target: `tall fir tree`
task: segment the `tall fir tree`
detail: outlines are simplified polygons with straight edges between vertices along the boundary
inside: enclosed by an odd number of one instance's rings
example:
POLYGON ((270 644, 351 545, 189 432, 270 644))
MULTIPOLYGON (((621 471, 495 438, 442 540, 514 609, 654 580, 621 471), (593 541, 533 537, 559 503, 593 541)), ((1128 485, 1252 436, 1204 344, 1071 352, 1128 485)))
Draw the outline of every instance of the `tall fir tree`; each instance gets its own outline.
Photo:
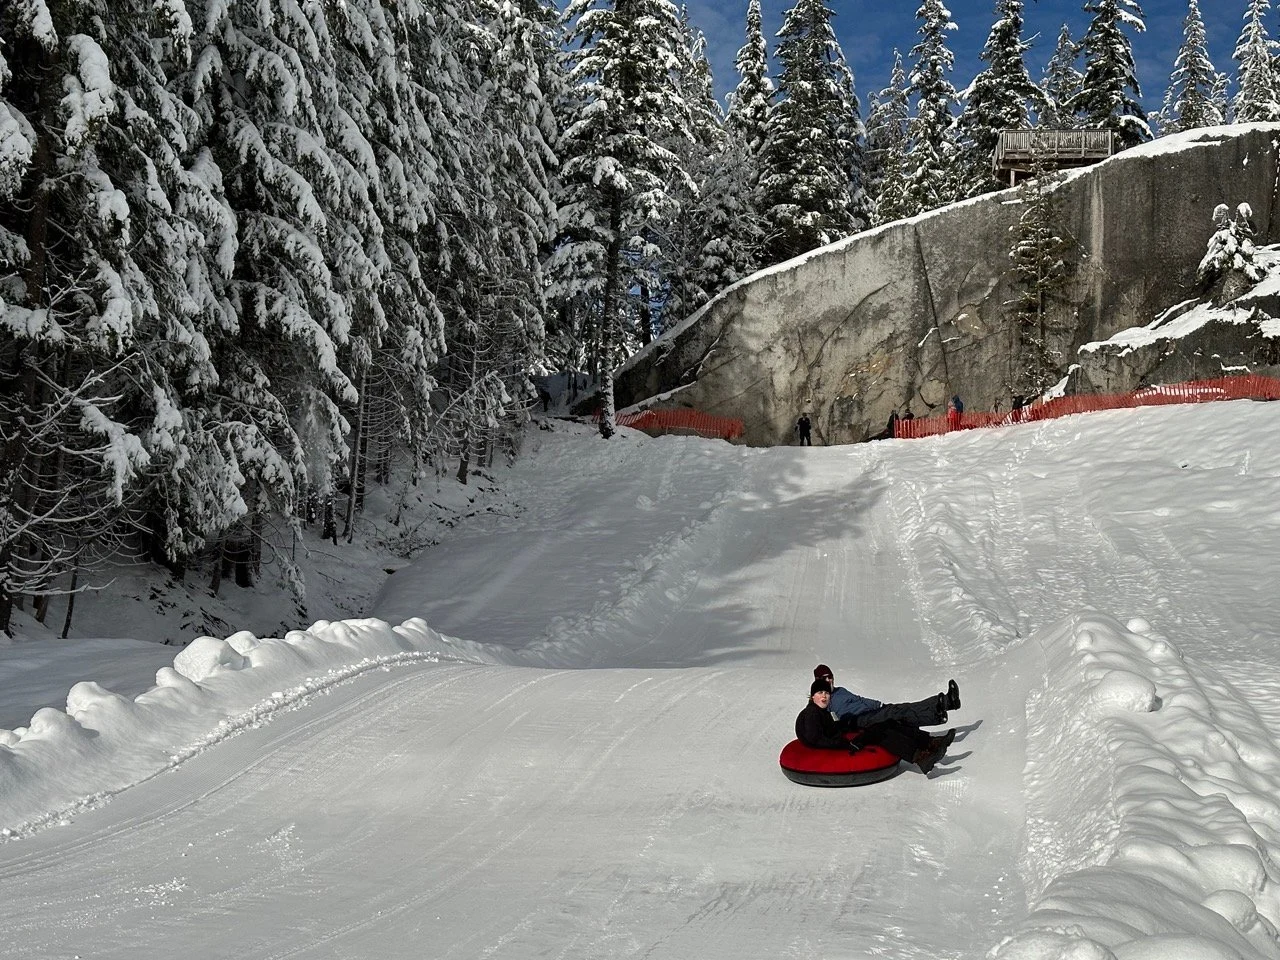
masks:
POLYGON ((1280 121, 1280 72, 1276 69, 1277 43, 1270 38, 1264 22, 1271 7, 1270 0, 1249 0, 1244 26, 1233 54, 1238 66, 1237 76, 1238 89, 1232 105, 1236 123, 1280 121))
MULTIPOLYGON (((357 0, 335 10, 334 38, 336 67, 345 110, 351 121, 341 140, 354 149, 352 165, 363 179, 377 227, 360 240, 368 247, 378 289, 367 289, 353 314, 353 335, 343 353, 343 363, 357 386, 358 400, 344 411, 351 428, 350 454, 342 466, 347 536, 352 534, 355 513, 363 494, 369 460, 377 461, 384 481, 393 447, 405 446, 410 462, 419 463, 433 453, 426 441, 435 420, 430 400, 437 385, 435 373, 444 344, 443 319, 427 267, 437 231, 435 190, 452 166, 439 159, 436 138, 448 130, 428 121, 423 112, 432 101, 416 75, 421 58, 408 54, 429 13, 421 6, 385 5, 375 0, 357 0)), ((334 479, 322 480, 313 464, 307 499, 317 502, 326 538, 337 539, 334 479)))
POLYGON ((678 46, 682 42, 677 11, 668 0, 572 0, 565 13, 571 64, 567 78, 573 88, 560 149, 561 167, 560 240, 549 264, 554 276, 552 294, 568 307, 580 309, 588 327, 592 369, 599 379, 602 404, 600 432, 606 439, 615 432, 611 372, 636 342, 635 306, 639 267, 651 257, 650 225, 670 221, 676 206, 672 187, 695 188, 668 145, 689 126, 689 111, 680 96, 678 46))
POLYGON ((865 170, 868 194, 873 204, 872 223, 877 224, 888 222, 905 215, 903 161, 907 143, 907 127, 910 111, 905 72, 900 52, 895 49, 889 84, 875 95, 868 113, 865 170))
MULTIPOLYGON (((680 97, 688 108, 688 130, 675 132, 669 146, 690 178, 687 186, 677 183, 673 192, 676 202, 674 219, 657 228, 660 252, 644 284, 661 304, 656 317, 640 316, 640 342, 645 343, 701 306, 716 292, 715 281, 702 272, 703 250, 707 242, 708 216, 712 199, 705 188, 728 142, 722 107, 715 96, 711 67, 707 57, 705 36, 689 22, 687 8, 682 7, 680 19, 682 42, 678 48, 677 79, 680 97)), ((638 306, 643 313, 650 306, 647 299, 638 306)))
POLYGON ((992 160, 1001 130, 1028 128, 1032 113, 1042 110, 1042 93, 1029 76, 1024 57, 1031 44, 1023 39, 1023 0, 996 0, 995 11, 996 19, 979 58, 987 65, 975 78, 964 95, 964 105, 956 124, 961 151, 960 172, 960 192, 962 196, 972 196, 1001 189, 1005 186, 994 174, 992 160))
POLYGON ((700 285, 710 297, 759 269, 765 234, 764 222, 757 206, 758 178, 753 174, 758 160, 734 131, 728 130, 722 146, 709 160, 701 186, 699 202, 694 213, 703 225, 697 270, 700 285))
MULTIPOLYGON (((33 2, 0 6, 0 370, 0 629, 21 597, 39 598, 76 589, 76 577, 108 551, 143 552, 181 574, 190 563, 211 558, 215 591, 225 569, 247 585, 266 554, 263 542, 323 505, 335 541, 333 493, 345 479, 348 532, 370 459, 385 483, 393 443, 409 444, 414 468, 473 442, 481 447, 522 416, 528 372, 543 362, 542 262, 550 246, 556 126, 548 97, 561 47, 543 0, 466 0, 228 3, 217 0, 123 0, 110 6, 33 2), (459 436, 458 422, 479 426, 459 436)), ((277 550, 278 567, 302 596, 296 573, 277 550)))
POLYGON ((1208 52, 1204 22, 1200 10, 1198 0, 1188 0, 1188 8, 1184 23, 1184 39, 1175 62, 1161 115, 1162 132, 1168 133, 1221 124, 1226 119, 1216 98, 1219 76, 1212 63, 1208 52))
POLYGON ((857 232, 868 224, 870 211, 863 183, 863 143, 865 135, 853 79, 831 25, 832 12, 824 0, 800 0, 785 14, 775 55, 780 65, 777 97, 770 119, 762 180, 763 210, 768 232, 765 262, 776 263, 857 232))
POLYGON ((239 517, 239 473, 224 454, 225 431, 217 415, 221 376, 213 360, 235 312, 229 289, 237 245, 235 220, 222 195, 222 178, 207 149, 193 142, 199 120, 175 92, 181 73, 188 68, 193 34, 184 8, 171 3, 161 22, 183 23, 180 32, 166 38, 152 30, 121 29, 108 34, 120 42, 107 50, 114 78, 133 102, 128 130, 115 130, 117 140, 130 146, 120 156, 136 153, 134 166, 150 168, 127 193, 136 237, 134 255, 151 266, 152 280, 138 320, 145 331, 135 342, 138 371, 129 403, 155 417, 156 425, 143 435, 151 460, 150 481, 136 507, 145 519, 145 553, 181 576, 192 559, 239 517))
POLYGON ((727 246, 713 242, 718 251, 713 257, 725 264, 725 275, 744 276, 760 265, 763 255, 762 197, 760 183, 763 174, 764 152, 775 89, 769 73, 767 48, 763 28, 760 0, 749 0, 746 21, 746 41, 736 54, 735 61, 738 83, 729 97, 725 125, 728 136, 724 154, 717 163, 718 172, 712 176, 721 186, 733 189, 733 197, 719 214, 732 218, 742 215, 743 236, 726 237, 727 246))
POLYGON ((541 259, 548 246, 555 207, 550 191, 554 158, 548 137, 555 137, 555 126, 542 87, 548 78, 550 11, 538 2, 506 3, 499 0, 455 0, 462 18, 449 47, 458 53, 456 95, 466 148, 461 155, 465 187, 449 212, 452 260, 446 267, 453 276, 445 325, 449 353, 440 366, 441 415, 437 434, 458 458, 457 479, 466 483, 472 465, 487 465, 524 408, 520 401, 530 394, 529 372, 540 366, 545 337, 544 294, 541 259))
MULTIPOLYGON (((24 596, 33 598, 35 615, 43 621, 51 594, 78 590, 86 581, 77 574, 105 559, 136 526, 142 492, 160 471, 180 467, 189 450, 184 390, 206 384, 212 376, 201 323, 210 293, 205 285, 203 216, 219 219, 208 183, 180 162, 191 117, 171 91, 161 55, 186 56, 192 25, 181 5, 126 1, 105 12, 78 4, 18 4, 1 7, 0 120, 0 632, 11 632, 11 613, 24 596)), ((162 553, 166 539, 162 516, 155 531, 162 553)))
POLYGON ((736 52, 735 64, 739 77, 738 84, 730 97, 726 125, 743 143, 752 156, 758 157, 762 155, 768 130, 769 119, 774 93, 774 85, 768 74, 767 49, 763 30, 760 0, 750 0, 747 11, 745 44, 736 52))
POLYGON ((1079 126, 1079 118, 1074 109, 1083 81, 1083 75, 1079 70, 1080 46, 1072 39, 1068 25, 1064 23, 1061 28, 1054 52, 1048 62, 1040 86, 1043 95, 1043 99, 1037 121, 1038 126, 1048 129, 1072 129, 1079 126))
POLYGON ((1218 72, 1215 76, 1214 84, 1211 95, 1211 102, 1213 106, 1222 117, 1224 123, 1233 122, 1233 114, 1229 96, 1230 78, 1226 72, 1218 72))
POLYGON ((1022 207, 1018 222, 1010 228, 1011 242, 1009 250, 1015 291, 1011 304, 1015 329, 1009 384, 1011 398, 1024 401, 1040 395, 1057 379, 1059 363, 1051 345, 1047 318, 1051 304, 1060 297, 1070 278, 1069 255, 1072 245, 1061 226, 1061 198, 1056 188, 1062 177, 1045 162, 1044 152, 1033 137, 1032 161, 1029 176, 1017 189, 1017 198, 1022 207))
POLYGON ((1144 110, 1139 100, 1142 94, 1136 75, 1131 42, 1126 29, 1139 33, 1146 31, 1142 11, 1136 0, 1090 0, 1083 8, 1094 15, 1081 44, 1085 60, 1085 68, 1080 92, 1071 104, 1072 111, 1080 116, 1085 127, 1113 130, 1119 150, 1151 139, 1151 133, 1144 110))
POLYGON ((746 21, 746 41, 735 55, 738 84, 730 95, 725 123, 726 138, 721 153, 714 159, 703 192, 707 203, 708 225, 715 224, 703 253, 704 271, 717 278, 711 283, 718 290, 754 271, 762 263, 764 231, 761 209, 763 202, 760 185, 774 86, 768 71, 767 48, 763 30, 760 0, 749 0, 746 21))
POLYGON ((915 98, 915 112, 908 125, 908 147, 904 163, 904 181, 905 213, 911 215, 951 203, 957 198, 959 149, 955 137, 955 120, 953 108, 957 101, 957 92, 948 77, 954 67, 954 54, 947 45, 946 33, 957 28, 942 0, 924 0, 916 12, 920 39, 910 52, 913 63, 909 76, 908 93, 915 98))
MULTIPOLYGON (((230 334, 219 342, 219 416, 228 426, 225 445, 243 479, 243 518, 223 537, 223 555, 235 555, 237 580, 244 586, 258 572, 273 522, 294 523, 300 494, 344 463, 349 453, 341 405, 355 404, 359 395, 340 359, 351 331, 352 312, 361 282, 342 262, 360 229, 349 205, 361 190, 328 142, 343 127, 327 22, 322 8, 289 0, 277 5, 240 5, 206 0, 189 4, 195 22, 203 25, 194 42, 192 69, 182 78, 182 89, 200 120, 199 134, 222 172, 225 197, 236 218, 238 247, 229 295, 237 307, 230 334)), ((221 579, 215 567, 215 590, 221 579)))

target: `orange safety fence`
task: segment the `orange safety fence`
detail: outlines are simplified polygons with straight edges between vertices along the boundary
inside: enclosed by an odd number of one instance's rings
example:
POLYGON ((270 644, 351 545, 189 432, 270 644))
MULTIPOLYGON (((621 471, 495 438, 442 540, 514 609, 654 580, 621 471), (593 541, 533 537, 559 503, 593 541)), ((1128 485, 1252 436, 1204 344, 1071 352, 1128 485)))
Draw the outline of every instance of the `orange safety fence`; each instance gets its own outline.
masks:
MULTIPOLYGON (((710 439, 732 440, 742 435, 744 431, 743 421, 709 414, 688 408, 654 409, 617 414, 615 418, 617 425, 635 428, 646 432, 659 433, 677 430, 688 431, 710 439)), ((595 419, 600 420, 597 412, 595 419)))
POLYGON ((968 412, 925 418, 896 420, 894 435, 899 438, 915 438, 943 434, 957 430, 1003 426, 1050 419, 1086 412, 1162 404, 1179 404, 1238 399, 1280 400, 1280 379, 1249 374, 1148 387, 1124 394, 1076 395, 1037 401, 1027 406, 1004 412, 968 412))

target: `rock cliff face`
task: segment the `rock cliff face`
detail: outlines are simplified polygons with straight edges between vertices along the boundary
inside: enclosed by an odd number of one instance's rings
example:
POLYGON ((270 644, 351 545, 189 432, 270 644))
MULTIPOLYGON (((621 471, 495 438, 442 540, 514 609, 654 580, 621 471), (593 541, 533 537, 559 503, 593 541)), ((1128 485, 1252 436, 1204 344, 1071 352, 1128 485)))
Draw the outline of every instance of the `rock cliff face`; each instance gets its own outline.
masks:
MULTIPOLYGON (((745 443, 767 445, 791 442, 794 420, 804 410, 813 418, 815 443, 857 442, 881 432, 892 411, 925 416, 941 411, 950 395, 960 394, 968 410, 1006 408, 1015 341, 1008 303, 1013 297, 1008 249, 1021 206, 1014 191, 1004 191, 872 230, 754 275, 727 290, 686 322, 628 361, 615 376, 617 405, 686 406, 745 421, 745 443)), ((1277 152, 1280 124, 1217 127, 1162 139, 1068 176, 1061 186, 1061 234, 1073 240, 1073 274, 1068 288, 1050 310, 1049 335, 1065 374, 1083 344, 1106 340, 1122 329, 1148 325, 1175 304, 1196 297, 1195 273, 1213 229, 1210 217, 1216 204, 1251 204, 1258 243, 1271 242, 1277 216, 1277 152)), ((1080 389, 1103 389, 1103 383, 1076 376, 1080 389)), ((1108 384, 1126 379, 1112 371, 1108 384)))

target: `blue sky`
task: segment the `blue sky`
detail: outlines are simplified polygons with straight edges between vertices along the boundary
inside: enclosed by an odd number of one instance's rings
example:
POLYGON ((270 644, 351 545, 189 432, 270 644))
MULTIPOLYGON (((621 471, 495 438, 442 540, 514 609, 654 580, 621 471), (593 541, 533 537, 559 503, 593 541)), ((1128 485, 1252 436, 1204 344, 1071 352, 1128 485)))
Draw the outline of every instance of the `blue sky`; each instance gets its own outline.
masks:
MULTIPOLYGON (((905 63, 917 37, 916 0, 828 0, 834 12, 837 35, 854 75, 864 115, 871 95, 887 85, 895 46, 901 50, 905 63)), ((1160 107, 1181 39, 1187 0, 1139 0, 1147 28, 1144 34, 1131 35, 1144 106, 1152 113, 1160 107)), ((718 92, 723 96, 738 83, 732 60, 744 41, 747 0, 687 0, 691 21, 706 33, 718 92)), ((1091 16, 1083 11, 1083 0, 1027 0, 1025 7, 1026 37, 1035 43, 1027 58, 1033 78, 1038 80, 1055 45, 1061 25, 1067 22, 1075 39, 1082 38, 1091 16)), ((994 0, 953 0, 947 5, 958 28, 948 37, 957 62, 950 81, 959 89, 965 88, 983 65, 978 58, 994 20, 994 0)), ((1234 75, 1235 65, 1230 58, 1243 23, 1247 0, 1199 0, 1215 69, 1234 75)), ((784 14, 795 0, 762 0, 765 32, 771 46, 784 14)), ((1266 25, 1273 38, 1280 32, 1280 25, 1273 20, 1266 25)))

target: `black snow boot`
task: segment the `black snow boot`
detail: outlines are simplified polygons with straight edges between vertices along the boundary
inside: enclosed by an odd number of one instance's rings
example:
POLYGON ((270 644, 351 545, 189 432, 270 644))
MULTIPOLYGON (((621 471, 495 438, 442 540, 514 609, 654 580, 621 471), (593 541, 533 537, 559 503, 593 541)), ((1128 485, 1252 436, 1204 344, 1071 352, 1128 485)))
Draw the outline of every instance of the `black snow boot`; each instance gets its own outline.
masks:
POLYGON ((958 686, 953 678, 949 682, 946 694, 946 708, 949 710, 956 710, 960 709, 961 705, 958 686))
POLYGON ((931 737, 930 745, 917 750, 912 757, 912 763, 918 766, 922 773, 929 774, 943 754, 944 750, 933 745, 931 737))

